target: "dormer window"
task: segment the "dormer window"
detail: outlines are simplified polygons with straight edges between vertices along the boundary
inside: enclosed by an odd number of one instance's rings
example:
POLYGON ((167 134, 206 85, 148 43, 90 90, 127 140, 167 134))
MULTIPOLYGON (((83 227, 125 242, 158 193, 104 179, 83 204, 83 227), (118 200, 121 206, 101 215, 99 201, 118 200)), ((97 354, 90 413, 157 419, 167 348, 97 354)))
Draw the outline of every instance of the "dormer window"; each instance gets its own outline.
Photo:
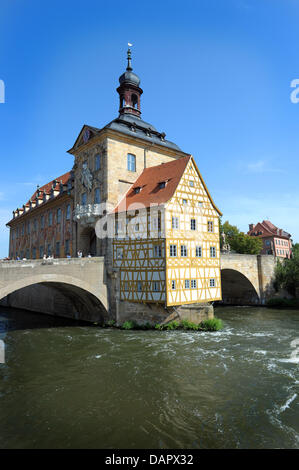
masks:
POLYGON ((166 187, 167 181, 161 181, 163 182, 159 182, 159 188, 162 189, 166 187))
POLYGON ((140 187, 135 187, 134 190, 135 195, 136 194, 141 193, 139 192, 143 189, 140 187))

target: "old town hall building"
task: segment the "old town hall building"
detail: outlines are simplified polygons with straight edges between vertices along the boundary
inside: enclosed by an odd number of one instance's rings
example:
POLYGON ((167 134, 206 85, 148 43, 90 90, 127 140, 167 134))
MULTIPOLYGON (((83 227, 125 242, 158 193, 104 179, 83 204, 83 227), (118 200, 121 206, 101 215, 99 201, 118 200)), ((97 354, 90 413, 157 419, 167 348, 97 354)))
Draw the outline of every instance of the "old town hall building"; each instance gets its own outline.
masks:
POLYGON ((119 77, 119 116, 101 129, 87 125, 83 126, 73 146, 68 152, 74 156, 74 165, 71 171, 38 188, 27 203, 13 212, 13 218, 8 223, 10 230, 10 242, 9 255, 11 259, 40 258, 51 255, 55 257, 75 257, 81 251, 84 256, 105 256, 108 284, 110 275, 117 278, 119 299, 125 303, 159 304, 169 306, 207 302, 221 299, 219 228, 220 212, 215 205, 192 156, 183 152, 177 145, 167 140, 165 133, 158 132, 155 127, 141 119, 141 97, 140 78, 132 71, 131 52, 129 48, 127 70, 119 77))

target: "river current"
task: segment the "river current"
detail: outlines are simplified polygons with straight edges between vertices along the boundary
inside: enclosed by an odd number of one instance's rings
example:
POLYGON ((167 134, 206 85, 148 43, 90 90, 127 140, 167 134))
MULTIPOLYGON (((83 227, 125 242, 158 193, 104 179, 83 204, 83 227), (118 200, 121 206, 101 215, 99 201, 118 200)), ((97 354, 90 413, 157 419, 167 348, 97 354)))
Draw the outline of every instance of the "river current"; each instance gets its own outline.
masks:
POLYGON ((5 363, 0 365, 0 448, 157 448, 230 448, 299 448, 298 368, 299 356, 299 311, 241 307, 218 307, 214 313, 224 321, 224 329, 218 332, 148 331, 125 331, 114 329, 105 329, 45 315, 10 309, 0 309, 0 338, 5 342, 5 363))

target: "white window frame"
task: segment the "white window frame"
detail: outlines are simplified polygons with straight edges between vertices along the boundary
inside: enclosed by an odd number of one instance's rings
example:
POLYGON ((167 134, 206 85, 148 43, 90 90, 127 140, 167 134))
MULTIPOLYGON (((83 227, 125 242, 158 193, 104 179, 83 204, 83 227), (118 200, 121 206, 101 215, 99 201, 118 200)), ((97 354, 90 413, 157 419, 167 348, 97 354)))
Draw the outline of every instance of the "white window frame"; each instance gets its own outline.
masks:
POLYGON ((216 258, 216 247, 212 246, 210 246, 210 258, 216 258))
POLYGON ((190 280, 188 279, 186 279, 184 285, 185 285, 185 289, 190 289, 190 280))
POLYGON ((172 229, 174 230, 178 230, 179 228, 179 218, 174 216, 172 216, 172 229))
POLYGON ((136 155, 129 153, 127 155, 127 170, 132 172, 136 172, 136 155))
POLYGON ((170 257, 177 257, 177 245, 175 244, 170 244, 169 249, 170 257))
POLYGON ((207 224, 207 230, 209 233, 213 233, 214 231, 214 225, 213 221, 208 221, 207 224))
POLYGON ((210 287, 215 287, 216 285, 216 283, 215 278, 210 278, 210 287))
POLYGON ((196 229, 196 224, 197 226, 196 221, 196 219, 192 219, 194 218, 190 219, 190 230, 195 231, 196 229))
POLYGON ((196 289, 197 287, 197 280, 195 279, 191 279, 191 289, 196 289))
POLYGON ((202 257, 202 246, 196 246, 196 257, 202 257))
POLYGON ((181 248, 180 253, 181 253, 181 257, 187 257, 188 255, 188 250, 187 245, 181 245, 180 248, 181 248))

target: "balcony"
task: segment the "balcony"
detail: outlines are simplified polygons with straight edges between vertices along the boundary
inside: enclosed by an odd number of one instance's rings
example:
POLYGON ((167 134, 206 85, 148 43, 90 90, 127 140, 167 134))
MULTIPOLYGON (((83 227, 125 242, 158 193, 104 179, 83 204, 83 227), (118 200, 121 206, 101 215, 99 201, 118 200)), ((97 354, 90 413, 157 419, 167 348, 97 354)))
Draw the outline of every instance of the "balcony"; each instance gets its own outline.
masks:
POLYGON ((89 223, 94 222, 96 218, 102 215, 102 204, 92 204, 80 205, 78 203, 74 211, 74 220, 79 221, 85 223, 89 223))

